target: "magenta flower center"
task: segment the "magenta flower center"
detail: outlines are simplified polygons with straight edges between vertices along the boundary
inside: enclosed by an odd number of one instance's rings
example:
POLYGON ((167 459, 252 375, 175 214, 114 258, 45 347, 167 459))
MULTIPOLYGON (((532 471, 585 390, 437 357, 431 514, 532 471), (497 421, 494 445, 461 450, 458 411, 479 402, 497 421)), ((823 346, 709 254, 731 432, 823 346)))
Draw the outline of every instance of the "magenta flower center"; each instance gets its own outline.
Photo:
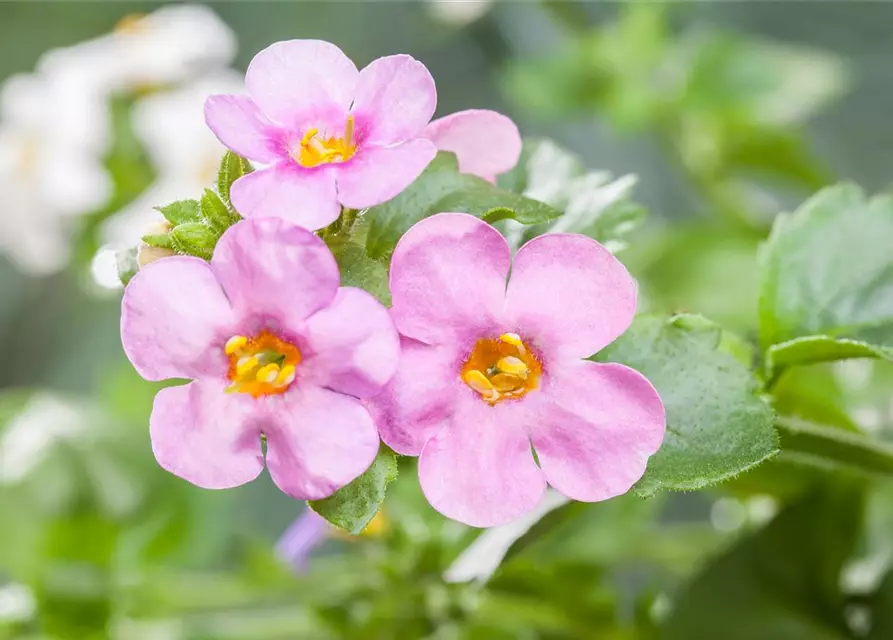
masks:
POLYGON ((310 168, 329 163, 341 163, 350 159, 355 155, 357 148, 356 141, 354 137, 354 119, 353 115, 348 115, 343 136, 332 136, 320 135, 318 128, 312 128, 307 131, 302 138, 299 147, 292 152, 292 158, 302 166, 310 168))
POLYGON ((492 405, 507 399, 517 399, 538 388, 543 366, 518 335, 513 333, 506 333, 495 339, 487 338, 479 339, 461 370, 461 378, 467 385, 480 394, 482 399, 492 405))
POLYGON ((244 393, 257 397, 284 393, 295 380, 296 367, 301 361, 301 353, 294 345, 281 339, 268 331, 264 331, 252 338, 240 335, 233 336, 226 342, 224 350, 230 361, 228 376, 232 383, 226 391, 244 393))

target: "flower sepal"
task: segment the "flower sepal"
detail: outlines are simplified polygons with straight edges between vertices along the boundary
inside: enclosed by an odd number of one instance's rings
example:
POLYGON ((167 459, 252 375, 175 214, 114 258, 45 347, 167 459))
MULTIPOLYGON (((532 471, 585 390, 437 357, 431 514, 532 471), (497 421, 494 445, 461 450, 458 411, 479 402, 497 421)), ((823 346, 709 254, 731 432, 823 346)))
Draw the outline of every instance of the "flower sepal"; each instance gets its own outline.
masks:
POLYGON ((308 502, 309 507, 332 524, 353 535, 361 535, 378 513, 385 498, 387 485, 396 479, 398 474, 396 455, 386 445, 381 445, 378 454, 369 469, 357 478, 327 498, 308 502))
POLYGON ((203 222, 191 222, 178 225, 169 234, 173 249, 179 254, 199 257, 209 261, 219 238, 220 234, 203 222))

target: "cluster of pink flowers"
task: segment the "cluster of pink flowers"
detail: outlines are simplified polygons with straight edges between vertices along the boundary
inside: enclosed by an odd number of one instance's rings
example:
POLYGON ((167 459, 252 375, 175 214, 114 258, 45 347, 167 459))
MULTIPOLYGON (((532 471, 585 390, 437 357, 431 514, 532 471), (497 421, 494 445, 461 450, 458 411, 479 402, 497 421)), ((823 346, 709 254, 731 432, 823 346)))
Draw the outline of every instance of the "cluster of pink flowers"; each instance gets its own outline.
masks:
POLYGON ((274 482, 291 497, 313 500, 328 497, 368 469, 382 441, 401 455, 419 456, 419 479, 429 502, 446 516, 480 527, 509 522, 538 504, 547 482, 569 498, 594 502, 624 493, 643 475, 647 459, 660 447, 665 427, 664 409, 656 392, 643 376, 624 366, 583 360, 616 339, 630 324, 636 307, 636 286, 623 265, 597 242, 580 235, 552 234, 533 239, 513 256, 497 229, 467 214, 443 213, 419 222, 399 241, 390 266, 391 310, 363 290, 341 286, 338 265, 324 242, 311 232, 335 221, 343 208, 364 209, 394 198, 421 173, 439 149, 456 153, 461 171, 491 179, 515 165, 522 145, 517 129, 507 117, 488 111, 465 111, 430 122, 437 102, 434 82, 424 65, 405 54, 378 59, 360 71, 335 45, 319 41, 297 40, 274 44, 254 57, 246 76, 247 96, 211 95, 205 109, 208 125, 225 145, 260 166, 234 183, 230 197, 243 218, 223 235, 210 262, 187 256, 167 257, 145 266, 127 286, 122 304, 121 337, 130 361, 145 379, 188 378, 190 382, 158 393, 149 424, 154 452, 161 466, 199 486, 220 489, 247 483, 267 467, 274 482))

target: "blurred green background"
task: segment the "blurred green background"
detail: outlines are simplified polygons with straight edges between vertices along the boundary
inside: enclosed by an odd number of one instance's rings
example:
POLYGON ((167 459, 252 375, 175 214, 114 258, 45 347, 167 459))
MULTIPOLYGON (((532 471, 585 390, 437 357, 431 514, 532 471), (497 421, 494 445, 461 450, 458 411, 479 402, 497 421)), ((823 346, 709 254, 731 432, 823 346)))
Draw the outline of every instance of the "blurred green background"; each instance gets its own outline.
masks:
MULTIPOLYGON (((768 619, 775 635, 764 635, 735 620, 710 620, 709 581, 680 602, 676 596, 711 556, 762 525, 786 504, 829 480, 775 465, 710 492, 664 495, 645 501, 629 496, 548 517, 487 583, 447 583, 442 575, 479 533, 433 513, 422 498, 409 460, 385 503, 383 532, 349 541, 333 534, 315 551, 306 572, 297 574, 274 554, 274 544, 304 507, 273 488, 267 477, 227 493, 203 491, 161 471, 152 458, 146 422, 157 386, 138 379, 121 351, 118 329, 120 291, 96 286, 90 264, 101 241, 92 227, 70 233, 75 252, 67 269, 37 278, 0 256, 0 629, 0 638, 163 640, 338 638, 717 638, 722 626, 741 628, 727 637, 783 639, 893 638, 893 624, 866 632, 865 608, 893 552, 893 490, 887 481, 872 485, 865 520, 845 490, 850 478, 837 479, 821 504, 796 503, 810 520, 774 520, 771 541, 754 538, 768 569, 755 568, 744 545, 708 578, 735 582, 743 619, 768 619), (829 620, 825 597, 845 581, 848 618, 829 620), (759 588, 759 574, 776 570, 797 575, 777 591, 759 588), (844 520, 860 521, 859 531, 840 533, 837 526, 844 520), (822 540, 815 550, 800 544, 802 536, 822 540)), ((317 38, 334 42, 361 66, 379 56, 405 51, 425 62, 437 81, 439 116, 467 108, 492 108, 512 116, 525 136, 549 137, 580 156, 591 169, 639 176, 632 197, 650 212, 619 255, 639 280, 645 307, 701 313, 752 340, 756 327, 755 253, 776 212, 793 208, 816 189, 842 179, 854 180, 870 192, 887 188, 893 159, 893 38, 893 4, 844 2, 581 3, 467 2, 208 2, 239 41, 233 66, 242 71, 255 53, 278 39, 317 38)), ((0 78, 34 69, 43 53, 106 34, 127 15, 151 12, 162 5, 148 2, 5 2, 0 5, 0 78)), ((890 366, 861 362, 807 368, 784 381, 776 401, 891 439, 890 366)))

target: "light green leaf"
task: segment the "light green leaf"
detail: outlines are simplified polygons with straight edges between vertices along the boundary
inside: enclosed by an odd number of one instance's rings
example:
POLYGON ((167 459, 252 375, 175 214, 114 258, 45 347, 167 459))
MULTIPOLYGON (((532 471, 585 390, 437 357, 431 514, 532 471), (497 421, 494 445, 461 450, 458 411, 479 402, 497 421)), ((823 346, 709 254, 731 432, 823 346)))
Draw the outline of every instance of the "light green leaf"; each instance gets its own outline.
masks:
POLYGON ((176 201, 167 205, 155 208, 173 225, 189 222, 196 222, 201 220, 201 212, 199 200, 190 199, 176 201))
POLYGON ((372 294, 385 306, 390 306, 391 300, 389 288, 389 280, 387 268, 380 262, 369 257, 364 247, 353 244, 349 244, 334 252, 341 272, 341 285, 361 288, 372 294))
MULTIPOLYGON (((893 347, 893 199, 883 195, 867 201, 859 186, 842 184, 821 191, 792 214, 783 214, 776 220, 770 237, 760 250, 760 340, 763 350, 805 336, 822 336, 824 340, 812 345, 825 356, 877 355, 893 347), (844 339, 864 343, 868 347, 858 348, 850 342, 832 346, 831 339, 844 339)), ((787 345, 788 357, 804 356, 805 344, 787 345)), ((776 365, 779 356, 777 352, 772 355, 776 365)))
POLYGON ((385 497, 387 484, 396 479, 398 471, 395 454, 383 445, 369 469, 363 474, 328 498, 307 503, 317 513, 333 524, 355 535, 360 534, 377 513, 385 497))
POLYGON ((843 482, 812 494, 783 511, 764 529, 745 538, 724 555, 713 561, 688 586, 676 602, 672 613, 663 626, 662 640, 691 640, 695 638, 722 638, 726 640, 748 640, 776 638, 788 640, 849 640, 854 637, 846 622, 844 597, 839 588, 840 576, 844 563, 854 553, 861 529, 863 512, 862 492, 843 482))
POLYGON ((179 224, 169 234, 174 248, 178 253, 195 256, 208 260, 212 257, 216 243, 219 238, 219 234, 203 223, 199 222, 179 224))
POLYGON ((174 245, 170 234, 149 234, 141 237, 142 242, 152 247, 167 249, 172 249, 174 245))
POLYGON ((780 438, 782 448, 785 452, 809 457, 812 461, 826 468, 846 467, 864 472, 888 475, 893 475, 893 446, 865 436, 860 433, 839 428, 835 426, 827 426, 792 417, 779 417, 776 423, 780 438))
POLYGON ((205 223, 220 234, 222 233, 236 222, 238 218, 232 214, 226 205, 216 193, 209 189, 205 189, 200 202, 201 216, 205 223))
POLYGON ((765 355, 765 363, 766 377, 770 382, 776 380, 785 369, 792 366, 813 364, 830 361, 854 358, 875 358, 893 360, 893 348, 878 347, 861 341, 844 338, 834 338, 823 334, 792 339, 769 347, 765 355))
POLYGON ((367 252, 372 258, 377 259, 389 256, 400 237, 414 224, 427 217, 442 212, 464 212, 492 221, 511 218, 527 224, 539 223, 558 217, 560 212, 543 203, 501 190, 481 178, 459 173, 456 157, 449 153, 439 153, 418 179, 392 200, 369 209, 364 216, 370 221, 367 239, 367 252))
POLYGON ((221 161, 218 171, 217 184, 217 189, 221 198, 228 207, 232 206, 230 198, 230 191, 232 185, 237 179, 254 171, 251 164, 244 158, 236 154, 231 151, 227 150, 221 161))
POLYGON ((734 477, 776 454, 779 448, 773 426, 773 410, 757 394, 757 382, 751 371, 734 356, 722 350, 722 330, 698 316, 677 316, 668 320, 652 316, 638 317, 627 332, 597 356, 599 361, 623 363, 643 373, 659 392, 667 413, 667 431, 662 447, 650 460, 645 475, 634 488, 645 497, 661 489, 694 490, 734 477))

